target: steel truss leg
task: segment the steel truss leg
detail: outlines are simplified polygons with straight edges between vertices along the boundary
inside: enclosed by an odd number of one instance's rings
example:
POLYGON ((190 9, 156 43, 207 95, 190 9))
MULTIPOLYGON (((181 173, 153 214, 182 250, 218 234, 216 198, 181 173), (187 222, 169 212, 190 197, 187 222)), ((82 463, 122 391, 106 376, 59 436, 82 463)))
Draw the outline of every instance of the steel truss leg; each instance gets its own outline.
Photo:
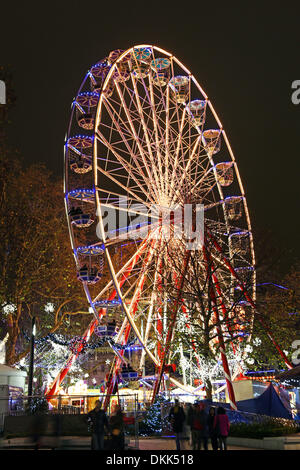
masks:
MULTIPOLYGON (((45 395, 48 401, 54 396, 58 393, 59 388, 62 382, 70 369, 76 360, 81 350, 79 347, 77 354, 71 354, 68 359, 66 363, 48 389, 46 390, 45 395)), ((93 320, 89 326, 84 334, 83 339, 88 342, 96 326, 101 319, 103 315, 105 309, 100 309, 98 319, 93 320)), ((138 260, 142 252, 143 252, 147 245, 145 243, 144 249, 140 251, 140 253, 134 257, 126 270, 122 275, 122 278, 120 282, 120 286, 122 286, 131 272, 138 260)), ((110 296, 108 300, 113 300, 117 293, 115 289, 110 296)))
POLYGON ((251 297, 248 293, 243 284, 239 279, 234 269, 231 264, 223 253, 222 249, 209 231, 207 231, 208 236, 212 241, 214 245, 217 250, 222 256, 224 262, 233 276, 234 276, 237 281, 238 286, 240 287, 245 297, 250 304, 258 314, 256 317, 266 331, 269 338, 272 342, 280 355, 283 359, 286 365, 291 370, 293 366, 284 353, 275 339, 269 327, 265 323, 258 312, 255 304, 251 297))
POLYGON ((168 354, 175 325, 178 311, 181 298, 181 294, 190 257, 190 251, 187 251, 185 256, 183 272, 181 276, 178 293, 174 308, 172 313, 170 325, 168 330, 160 364, 158 368, 158 377, 155 384, 152 397, 151 404, 153 404, 158 393, 160 388, 164 370, 167 354, 168 354))
MULTIPOLYGON (((230 405, 233 410, 237 410, 237 408, 233 386, 232 381, 230 370, 226 354, 225 348, 225 344, 221 327, 216 297, 212 284, 210 287, 209 294, 212 302, 215 319, 217 333, 223 368, 227 387, 228 394, 230 405)), ((204 258, 206 262, 206 267, 208 278, 209 284, 210 286, 210 278, 212 281, 212 266, 210 262, 208 251, 204 243, 203 250, 204 258)))
MULTIPOLYGON (((106 410, 109 402, 110 396, 112 393, 117 380, 118 373, 122 360, 121 358, 116 358, 112 366, 110 374, 108 379, 107 388, 106 394, 104 402, 104 409, 106 410)), ((145 282, 146 274, 146 268, 142 275, 138 286, 133 298, 133 302, 130 308, 132 317, 134 317, 137 310, 140 297, 145 282)), ((129 323, 126 327, 122 344, 125 345, 128 341, 131 329, 131 325, 129 323)), ((151 244, 151 249, 145 261, 146 266, 151 259, 153 255, 153 240, 151 244)), ((124 356, 124 350, 120 351, 120 356, 124 356)))

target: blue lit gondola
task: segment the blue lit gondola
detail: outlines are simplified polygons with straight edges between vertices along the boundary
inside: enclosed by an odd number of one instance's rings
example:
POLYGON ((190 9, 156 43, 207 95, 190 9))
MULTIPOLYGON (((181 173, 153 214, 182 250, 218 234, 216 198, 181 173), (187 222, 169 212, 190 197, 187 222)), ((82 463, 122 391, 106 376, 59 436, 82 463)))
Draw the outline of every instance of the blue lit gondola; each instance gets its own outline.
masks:
POLYGON ((86 246, 80 246, 76 248, 76 251, 77 255, 102 255, 104 252, 104 246, 102 245, 88 245, 86 246))
POLYGON ((130 368, 130 365, 128 368, 123 366, 122 368, 121 375, 122 380, 127 381, 131 381, 137 380, 138 376, 138 372, 130 368))
POLYGON ((94 305, 95 308, 105 308, 110 309, 118 307, 121 303, 120 300, 116 299, 110 300, 106 299, 102 299, 102 300, 95 301, 93 305, 94 305))
POLYGON ((100 271, 98 267, 89 267, 83 266, 85 267, 80 268, 77 274, 77 278, 82 282, 86 282, 88 284, 94 284, 100 280, 102 276, 102 272, 100 271))
POLYGON ((94 220, 94 219, 91 215, 91 214, 84 213, 72 214, 71 212, 70 216, 70 220, 72 225, 74 225, 79 228, 84 228, 88 227, 93 224, 94 220))
POLYGON ((101 337, 108 336, 114 336, 117 334, 116 329, 116 322, 115 320, 111 320, 113 321, 106 323, 108 324, 103 324, 96 327, 95 332, 96 335, 101 337))

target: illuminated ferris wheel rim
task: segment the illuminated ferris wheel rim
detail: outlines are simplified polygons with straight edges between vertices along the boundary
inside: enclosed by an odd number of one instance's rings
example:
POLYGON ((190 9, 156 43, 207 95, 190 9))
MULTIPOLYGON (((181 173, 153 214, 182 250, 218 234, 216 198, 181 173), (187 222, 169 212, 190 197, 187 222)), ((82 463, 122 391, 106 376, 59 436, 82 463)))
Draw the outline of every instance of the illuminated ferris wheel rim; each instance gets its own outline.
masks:
MULTIPOLYGON (((185 72, 198 88, 205 99, 215 118, 228 148, 231 158, 235 165, 235 169, 238 179, 247 219, 249 234, 251 231, 251 226, 244 191, 234 156, 221 122, 218 117, 210 101, 195 78, 187 68, 171 54, 158 47, 145 44, 141 44, 128 49, 122 53, 112 66, 103 86, 103 92, 105 90, 118 65, 122 60, 136 49, 149 48, 153 49, 173 59, 185 72)), ((124 305, 127 317, 138 338, 148 355, 156 365, 158 365, 158 361, 148 349, 140 335, 139 331, 124 302, 124 305)), ((104 94, 101 94, 96 116, 95 129, 97 129, 100 123, 101 115, 101 109, 104 97, 104 94)), ((97 165, 97 151, 96 138, 94 144, 94 164, 95 186, 97 188, 98 183, 97 174, 98 176, 97 165)), ((114 268, 109 255, 108 256, 108 261, 115 286, 117 286, 118 282, 114 268)), ((101 215, 101 203, 97 193, 96 195, 97 213, 101 215)), ((220 194, 220 198, 224 201, 224 198, 221 186, 218 183, 218 189, 220 194)), ((251 240, 252 262, 254 266, 254 253, 252 239, 251 240)), ((100 219, 100 222, 103 240, 105 244, 105 233, 100 219)), ((182 387, 186 390, 190 390, 190 387, 182 387)), ((121 290, 117 294, 122 297, 121 290)), ((212 165, 213 167, 213 161, 211 156, 212 165)))
MULTIPOLYGON (((112 65, 105 79, 97 107, 96 116, 93 134, 94 147, 93 156, 93 168, 96 206, 98 219, 102 237, 101 245, 103 246, 111 275, 112 280, 101 292, 103 295, 110 287, 114 286, 118 297, 121 301, 126 315, 124 326, 128 320, 137 337, 147 354, 156 365, 159 365, 159 361, 149 349, 145 343, 126 303, 123 298, 118 279, 117 274, 115 270, 108 250, 105 250, 106 241, 106 237, 101 216, 101 201, 99 196, 98 183, 98 155, 96 130, 101 122, 101 112, 104 100, 104 93, 118 66, 124 58, 135 51, 140 49, 149 48, 163 54, 174 61, 194 83, 204 98, 213 115, 225 142, 234 166, 240 190, 240 195, 236 196, 242 199, 247 222, 248 233, 250 234, 250 244, 252 264, 254 268, 254 253, 250 222, 245 195, 241 180, 232 150, 221 122, 218 117, 209 99, 195 78, 185 66, 173 55, 158 47, 143 44, 132 47, 121 53, 112 65)), ((87 283, 83 283, 88 300, 96 317, 98 314, 95 299, 91 297, 87 283)), ((216 177, 216 184, 220 198, 219 203, 223 208, 225 223, 227 223, 223 191, 216 177)), ((69 225, 72 244, 77 265, 79 266, 78 254, 72 228, 69 220, 69 225)), ((211 154, 209 158, 213 170, 214 162, 211 154)), ((181 384, 182 388, 187 391, 191 391, 191 387, 185 387, 181 384)), ((68 185, 66 175, 65 184, 65 191, 68 185)), ((172 378, 177 386, 179 382, 172 378)), ((78 95, 80 94, 83 84, 79 90, 78 95)), ((69 127, 68 138, 70 135, 70 129, 69 127)), ((201 136, 201 132, 198 128, 199 135, 201 136)), ((100 295, 99 293, 96 300, 100 295)), ((120 331, 123 332, 124 328, 120 331)), ((120 338, 121 334, 117 337, 120 338)), ((72 113, 74 112, 74 107, 72 113)))

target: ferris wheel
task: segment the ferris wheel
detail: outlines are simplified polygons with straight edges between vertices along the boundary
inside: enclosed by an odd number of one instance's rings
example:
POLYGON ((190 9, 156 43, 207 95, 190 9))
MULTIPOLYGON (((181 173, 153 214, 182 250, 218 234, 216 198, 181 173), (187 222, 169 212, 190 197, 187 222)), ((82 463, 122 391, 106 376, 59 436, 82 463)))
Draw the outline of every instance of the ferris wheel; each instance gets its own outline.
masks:
MULTIPOLYGON (((231 404, 235 408, 232 380, 225 347, 228 338, 239 335, 238 347, 241 352, 250 336, 255 298, 255 260, 251 227, 245 194, 236 162, 225 131, 210 101, 194 76, 175 56, 154 45, 138 45, 125 50, 115 50, 89 69, 73 101, 70 122, 65 143, 65 202, 78 279, 83 284, 93 317, 81 339, 86 343, 93 333, 114 338, 115 343, 125 346, 118 351, 107 381, 107 394, 111 393, 121 373, 129 379, 147 379, 146 364, 153 364, 152 385, 153 397, 169 383, 189 393, 197 391, 192 371, 200 367, 197 333, 197 322, 203 323, 206 309, 211 309, 214 334, 211 344, 212 349, 218 347, 231 404), (124 353, 126 345, 134 337, 141 347, 138 368, 130 370, 124 353), (238 327, 246 310, 248 328, 238 327), (182 338, 191 339, 188 348, 182 338)), ((83 346, 82 342, 71 353, 68 361, 48 392, 54 394, 83 346)))

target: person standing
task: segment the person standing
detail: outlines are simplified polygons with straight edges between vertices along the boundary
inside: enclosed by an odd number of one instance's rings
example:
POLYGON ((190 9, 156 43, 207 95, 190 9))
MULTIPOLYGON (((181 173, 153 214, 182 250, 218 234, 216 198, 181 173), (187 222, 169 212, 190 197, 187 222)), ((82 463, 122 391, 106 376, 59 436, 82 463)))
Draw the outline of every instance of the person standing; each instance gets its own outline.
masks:
POLYGON ((191 448, 192 446, 192 432, 193 414, 194 412, 193 405, 189 403, 188 405, 187 412, 187 416, 186 423, 189 428, 189 444, 191 448))
POLYGON ((208 450, 208 438, 207 419, 207 415, 205 411, 205 406, 197 401, 194 406, 192 417, 192 423, 191 427, 192 433, 192 442, 193 450, 201 450, 202 444, 203 443, 204 450, 208 450))
POLYGON ((183 409, 179 404, 179 403, 178 399, 175 399, 175 403, 173 407, 171 409, 169 415, 169 419, 171 423, 173 432, 175 433, 176 445, 176 449, 180 451, 180 441, 183 429, 183 425, 185 420, 185 414, 183 409))
POLYGON ((118 405, 117 405, 114 412, 111 416, 110 419, 109 424, 111 431, 111 446, 112 450, 124 450, 125 445, 124 430, 124 425, 123 414, 120 406, 118 405))
POLYGON ((193 450, 200 450, 201 446, 200 433, 201 428, 200 411, 200 407, 198 402, 196 401, 193 406, 192 413, 191 411, 190 418, 191 425, 192 441, 192 446, 193 450))
POLYGON ((209 409, 208 418, 208 422, 207 420, 208 428, 208 433, 211 441, 212 449, 213 450, 218 450, 218 439, 216 431, 216 429, 214 426, 214 422, 216 414, 216 411, 214 407, 212 407, 209 409))
POLYGON ((108 432, 108 420, 105 411, 101 409, 101 403, 99 399, 95 403, 95 408, 88 413, 87 418, 88 423, 91 425, 92 436, 91 443, 91 450, 104 450, 104 441, 105 427, 108 432))
POLYGON ((205 407, 205 403, 201 403, 200 406, 200 419, 201 427, 199 435, 200 439, 200 449, 202 448, 202 444, 203 444, 203 448, 204 450, 208 450, 208 416, 205 407))
POLYGON ((189 410, 191 406, 191 404, 185 403, 183 406, 183 410, 185 415, 185 419, 183 425, 183 430, 181 438, 181 450, 188 450, 190 449, 191 435, 189 422, 188 418, 189 410))
POLYGON ((227 450, 227 437, 229 433, 230 426, 229 419, 226 413, 226 411, 223 407, 219 407, 217 411, 217 415, 215 416, 214 425, 218 437, 219 445, 220 450, 227 450))

